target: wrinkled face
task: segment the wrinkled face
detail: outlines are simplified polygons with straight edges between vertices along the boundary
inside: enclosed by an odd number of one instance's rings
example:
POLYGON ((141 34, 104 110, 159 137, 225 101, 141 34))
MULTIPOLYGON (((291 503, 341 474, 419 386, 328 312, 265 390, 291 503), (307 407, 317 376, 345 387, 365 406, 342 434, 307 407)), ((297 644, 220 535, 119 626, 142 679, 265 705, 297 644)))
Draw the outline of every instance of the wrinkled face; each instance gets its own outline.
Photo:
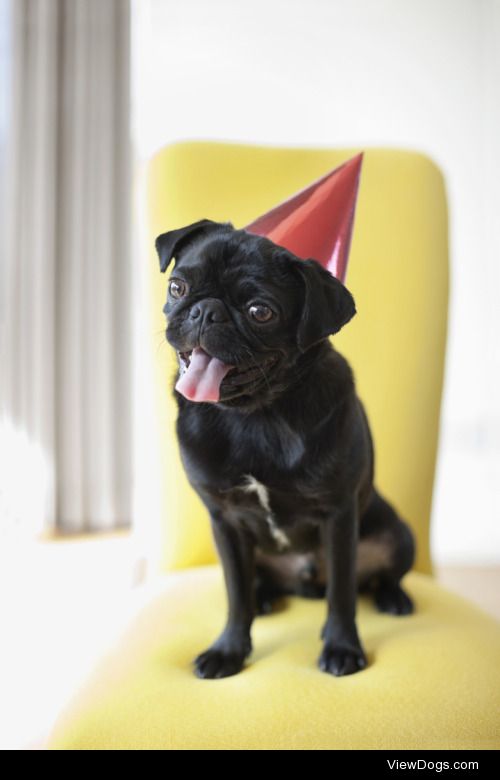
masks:
POLYGON ((179 365, 179 378, 175 389, 191 401, 218 403, 224 405, 250 408, 261 405, 286 390, 294 376, 293 368, 304 352, 344 324, 354 313, 352 298, 344 286, 312 260, 303 261, 268 240, 234 228, 231 224, 204 221, 161 235, 156 243, 163 272, 171 260, 175 256, 175 264, 170 273, 165 311, 167 319, 166 339, 176 349, 179 365))

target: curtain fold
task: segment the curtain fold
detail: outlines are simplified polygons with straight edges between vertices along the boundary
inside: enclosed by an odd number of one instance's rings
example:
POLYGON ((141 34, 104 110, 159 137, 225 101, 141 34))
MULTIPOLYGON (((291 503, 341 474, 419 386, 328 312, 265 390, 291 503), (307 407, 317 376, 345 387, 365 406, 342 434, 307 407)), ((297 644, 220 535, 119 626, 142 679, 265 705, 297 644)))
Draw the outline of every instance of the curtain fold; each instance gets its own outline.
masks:
POLYGON ((17 0, 11 4, 11 94, 6 151, 6 177, 1 275, 2 291, 1 376, 0 391, 2 436, 0 457, 5 468, 0 496, 0 509, 9 522, 30 534, 48 531, 79 532, 127 527, 130 523, 132 479, 131 382, 132 373, 130 223, 129 52, 129 0, 17 0))

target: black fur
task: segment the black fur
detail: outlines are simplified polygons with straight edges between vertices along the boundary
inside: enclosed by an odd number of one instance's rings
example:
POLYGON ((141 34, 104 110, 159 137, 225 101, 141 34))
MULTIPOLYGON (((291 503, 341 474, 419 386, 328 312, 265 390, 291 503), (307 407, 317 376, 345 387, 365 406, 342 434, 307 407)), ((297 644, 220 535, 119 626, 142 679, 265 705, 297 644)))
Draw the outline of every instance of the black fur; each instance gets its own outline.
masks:
POLYGON ((166 337, 180 355, 198 347, 241 370, 256 368, 248 382, 233 385, 224 378, 218 403, 191 402, 174 390, 178 406, 177 431, 182 459, 189 481, 207 507, 226 582, 229 609, 226 627, 217 641, 194 661, 197 675, 204 678, 224 677, 239 672, 251 650, 250 628, 255 615, 270 612, 276 599, 291 592, 307 597, 326 597, 328 605, 319 667, 335 676, 353 673, 367 665, 355 623, 356 587, 372 593, 379 610, 395 614, 412 612, 412 604, 399 582, 414 562, 414 544, 411 532, 373 486, 373 447, 366 415, 356 392, 351 368, 326 338, 347 323, 356 312, 352 296, 342 284, 313 260, 301 260, 268 240, 233 228, 232 224, 201 221, 162 235, 155 241, 163 272, 176 257, 171 278, 189 284, 185 295, 177 300, 169 295, 164 309, 168 322, 166 337), (270 322, 257 323, 248 314, 249 303, 269 305, 276 314, 270 322), (259 500, 258 482, 268 490, 259 500))

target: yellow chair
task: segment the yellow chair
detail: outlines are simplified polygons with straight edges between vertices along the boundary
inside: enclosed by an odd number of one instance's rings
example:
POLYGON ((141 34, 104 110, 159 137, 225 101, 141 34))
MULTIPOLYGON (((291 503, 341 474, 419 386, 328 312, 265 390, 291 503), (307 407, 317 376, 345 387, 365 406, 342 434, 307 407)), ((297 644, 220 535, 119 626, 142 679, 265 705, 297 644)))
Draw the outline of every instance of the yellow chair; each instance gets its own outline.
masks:
POLYGON ((351 363, 372 426, 376 449, 376 483, 414 528, 418 542, 417 570, 404 581, 416 604, 416 614, 402 619, 378 614, 370 601, 359 598, 358 625, 370 663, 366 671, 342 679, 328 676, 315 667, 320 648, 319 632, 325 615, 325 603, 290 597, 284 610, 255 620, 253 631, 254 652, 242 674, 221 680, 200 680, 193 676, 191 660, 218 635, 225 618, 225 594, 221 569, 216 561, 207 514, 188 484, 180 463, 174 431, 176 409, 169 392, 175 364, 172 350, 157 351, 153 335, 164 327, 163 309, 167 279, 160 274, 153 243, 157 234, 205 217, 241 226, 360 151, 263 147, 211 142, 183 142, 166 147, 151 161, 149 179, 151 314, 151 349, 155 354, 156 379, 153 402, 157 414, 162 476, 164 589, 140 614, 116 648, 101 661, 84 690, 62 714, 51 738, 50 748, 265 749, 451 749, 500 747, 500 625, 461 599, 444 591, 432 580, 428 532, 436 454, 446 335, 448 280, 446 200, 442 176, 434 164, 420 153, 369 148, 365 154, 347 284, 356 299, 358 315, 333 341, 351 363))

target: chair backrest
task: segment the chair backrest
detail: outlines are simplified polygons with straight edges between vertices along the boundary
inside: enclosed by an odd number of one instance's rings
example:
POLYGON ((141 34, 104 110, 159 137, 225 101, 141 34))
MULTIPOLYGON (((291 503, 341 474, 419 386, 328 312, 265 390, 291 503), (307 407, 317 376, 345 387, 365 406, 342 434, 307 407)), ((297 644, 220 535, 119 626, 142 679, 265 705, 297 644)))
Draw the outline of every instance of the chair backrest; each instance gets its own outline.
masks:
MULTIPOLYGON (((418 543, 417 569, 428 572, 431 568, 429 548, 429 524, 437 447, 447 325, 448 277, 447 210, 443 177, 433 162, 420 153, 389 149, 367 149, 365 153, 346 285, 354 295, 358 314, 334 340, 335 347, 347 357, 353 367, 359 395, 364 402, 372 428, 376 453, 376 485, 413 527, 418 543)), ((176 362, 170 347, 158 350, 158 333, 165 325, 162 309, 166 295, 167 276, 161 275, 153 246, 156 235, 203 218, 231 222, 239 228, 360 151, 355 149, 276 148, 241 144, 197 141, 176 143, 161 150, 150 163, 148 175, 148 196, 151 296, 151 347, 156 373, 154 397, 162 482, 163 564, 168 569, 208 563, 216 560, 207 513, 186 479, 179 458, 174 426, 177 408, 169 392, 176 362)))

